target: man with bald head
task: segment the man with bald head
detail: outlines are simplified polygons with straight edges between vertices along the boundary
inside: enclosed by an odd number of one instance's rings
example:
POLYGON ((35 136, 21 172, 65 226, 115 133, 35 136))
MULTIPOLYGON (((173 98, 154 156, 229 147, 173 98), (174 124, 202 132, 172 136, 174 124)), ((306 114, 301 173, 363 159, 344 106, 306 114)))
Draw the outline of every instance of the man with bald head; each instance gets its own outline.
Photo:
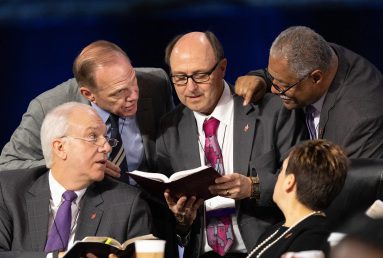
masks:
POLYGON ((164 194, 169 206, 175 217, 178 243, 185 246, 185 257, 245 257, 248 250, 253 246, 264 229, 278 219, 278 213, 272 203, 272 193, 276 178, 276 172, 289 148, 299 142, 303 128, 298 126, 295 113, 284 109, 280 99, 268 93, 262 102, 244 107, 241 98, 233 94, 228 84, 224 79, 227 63, 221 43, 212 32, 193 32, 178 36, 169 43, 166 50, 166 61, 170 68, 172 81, 181 103, 176 109, 162 118, 160 125, 160 134, 157 140, 157 150, 159 170, 171 173, 204 165, 211 165, 222 175, 209 190, 218 197, 204 201, 193 196, 183 196, 178 198, 167 191, 164 194))

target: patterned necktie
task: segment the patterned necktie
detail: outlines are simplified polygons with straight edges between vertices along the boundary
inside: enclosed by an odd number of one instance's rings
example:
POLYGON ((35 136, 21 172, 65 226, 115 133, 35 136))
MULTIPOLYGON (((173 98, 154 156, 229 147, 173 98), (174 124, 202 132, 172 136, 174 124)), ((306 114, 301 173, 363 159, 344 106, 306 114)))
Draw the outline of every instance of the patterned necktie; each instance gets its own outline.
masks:
POLYGON ((311 141, 312 140, 317 139, 317 136, 315 127, 314 120, 316 109, 312 105, 308 105, 306 108, 306 114, 305 112, 306 120, 306 124, 309 131, 311 141))
POLYGON ((129 183, 129 178, 127 174, 125 173, 128 171, 128 167, 126 158, 126 154, 124 148, 121 136, 119 130, 119 117, 113 114, 111 114, 109 118, 109 120, 111 127, 111 138, 117 139, 119 141, 118 142, 117 146, 113 147, 111 152, 109 156, 109 160, 110 160, 115 164, 120 167, 121 171, 121 175, 119 179, 119 180, 124 182, 129 183))
POLYGON ((67 247, 69 239, 71 226, 72 217, 71 206, 72 202, 78 197, 74 191, 65 191, 62 196, 64 200, 60 206, 57 212, 50 230, 44 251, 47 252, 61 251, 65 251, 67 247))
MULTIPOLYGON (((234 238, 233 229, 230 216, 228 215, 224 215, 217 217, 208 217, 207 215, 207 220, 206 224, 207 228, 207 238, 209 246, 217 253, 223 257, 233 244, 234 238)), ((219 146, 216 133, 220 122, 216 119, 212 117, 208 120, 204 122, 203 127, 205 134, 205 148, 204 150, 207 161, 211 164, 211 166, 217 170, 220 174, 224 175, 224 169, 222 155, 220 146, 219 146)))

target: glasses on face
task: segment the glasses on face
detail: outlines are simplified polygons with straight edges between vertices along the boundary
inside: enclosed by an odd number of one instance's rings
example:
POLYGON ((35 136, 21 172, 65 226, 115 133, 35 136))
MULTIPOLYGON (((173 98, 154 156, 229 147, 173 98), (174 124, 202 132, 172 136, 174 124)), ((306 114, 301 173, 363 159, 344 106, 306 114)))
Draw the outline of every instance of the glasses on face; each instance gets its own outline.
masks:
POLYGON ((99 147, 101 147, 105 146, 105 143, 108 142, 108 144, 112 147, 118 146, 117 145, 119 141, 118 140, 113 138, 109 138, 108 136, 90 137, 83 138, 83 137, 64 136, 62 138, 66 137, 67 138, 75 139, 85 141, 93 144, 99 147))
POLYGON ((188 83, 188 79, 190 78, 196 83, 202 83, 206 82, 210 80, 210 76, 217 67, 220 62, 219 60, 213 67, 213 68, 206 72, 201 72, 190 75, 183 74, 179 74, 171 75, 171 79, 174 85, 179 86, 184 86, 188 83))
POLYGON ((283 90, 280 86, 279 86, 273 83, 273 82, 275 79, 268 71, 267 67, 265 70, 266 78, 271 84, 273 88, 274 87, 277 90, 279 95, 283 95, 284 94, 289 90, 294 87, 298 85, 306 79, 308 78, 311 72, 310 72, 295 83, 290 85, 286 85, 283 90))

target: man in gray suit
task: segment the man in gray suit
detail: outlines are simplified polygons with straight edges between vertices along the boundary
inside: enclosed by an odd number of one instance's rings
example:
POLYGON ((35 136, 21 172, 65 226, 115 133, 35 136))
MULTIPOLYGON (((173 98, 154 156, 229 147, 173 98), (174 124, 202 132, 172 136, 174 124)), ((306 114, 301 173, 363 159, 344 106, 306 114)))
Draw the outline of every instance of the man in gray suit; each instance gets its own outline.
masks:
POLYGON ((234 241, 221 255, 228 257, 245 257, 265 228, 278 219, 278 213, 272 203, 272 195, 278 169, 289 149, 299 141, 303 130, 303 126, 298 128, 295 113, 284 109, 280 99, 268 93, 262 102, 245 107, 242 105, 243 99, 233 94, 224 79, 227 63, 221 44, 212 32, 192 32, 175 38, 167 47, 165 58, 171 69, 171 77, 181 104, 161 120, 160 134, 157 140, 157 150, 159 169, 171 173, 181 170, 189 169, 210 163, 206 146, 207 138, 204 131, 205 123, 211 120, 219 122, 215 138, 219 142, 215 152, 220 152, 221 165, 216 166, 223 174, 209 190, 220 196, 205 201, 205 209, 199 209, 203 202, 194 196, 183 196, 177 199, 170 191, 164 194, 176 220, 177 238, 180 244, 185 246, 185 257, 221 257, 210 245, 204 219, 207 215, 204 210, 218 211, 214 207, 214 203, 227 208, 224 212, 229 212, 225 215, 230 217, 234 232, 234 241))
MULTIPOLYGON (((155 140, 160 117, 167 112, 173 109, 172 89, 168 77, 162 69, 152 68, 141 68, 133 69, 129 59, 125 52, 113 43, 105 41, 96 41, 85 47, 75 60, 73 67, 73 71, 76 79, 71 79, 43 93, 31 101, 27 111, 23 116, 21 123, 3 149, 0 158, 0 170, 34 167, 45 164, 42 153, 39 134, 42 121, 47 113, 55 107, 65 102, 74 101, 92 105, 97 111, 107 125, 108 133, 110 137, 110 130, 109 115, 114 114, 119 116, 120 131, 126 154, 127 164, 129 171, 137 169, 151 171, 156 170, 155 140)), ((120 176, 120 168, 108 160, 106 173, 116 177, 120 176)))
POLYGON ((238 79, 236 83, 236 93, 246 98, 245 102, 249 102, 253 94, 259 96, 258 91, 262 92, 262 88, 267 88, 280 97, 287 109, 301 109, 306 113, 308 126, 311 122, 312 132, 310 136, 313 139, 326 139, 345 148, 348 158, 383 158, 383 106, 381 102, 383 95, 383 77, 381 73, 376 67, 363 57, 339 45, 327 42, 324 38, 310 28, 302 26, 293 26, 281 32, 272 44, 269 55, 269 63, 267 69, 256 70, 238 79))
POLYGON ((115 144, 115 140, 106 136, 106 126, 93 108, 84 104, 72 102, 58 106, 45 117, 41 130, 41 143, 47 168, 43 166, 30 169, 22 169, 0 173, 0 257, 47 257, 47 253, 62 257, 64 251, 71 247, 75 240, 80 240, 86 236, 110 236, 121 242, 130 238, 150 233, 151 217, 149 207, 142 198, 139 190, 134 187, 104 176, 107 159, 107 155, 115 144), (59 217, 60 211, 65 202, 61 195, 69 191, 74 195, 74 200, 69 204, 67 218, 69 223, 64 227, 60 227, 59 217), (55 229, 60 239, 52 247, 52 242, 48 244, 55 229))

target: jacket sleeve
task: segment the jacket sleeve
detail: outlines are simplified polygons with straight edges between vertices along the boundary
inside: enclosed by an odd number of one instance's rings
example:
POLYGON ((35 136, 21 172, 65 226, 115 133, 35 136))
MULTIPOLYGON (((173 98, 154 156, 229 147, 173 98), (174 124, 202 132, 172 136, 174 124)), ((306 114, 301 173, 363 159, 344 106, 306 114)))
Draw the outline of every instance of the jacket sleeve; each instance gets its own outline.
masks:
POLYGON ((23 116, 20 124, 11 137, 10 141, 3 148, 0 158, 0 171, 22 168, 37 167, 45 164, 42 152, 40 140, 40 130, 42 122, 45 116, 45 113, 39 99, 33 99, 30 103, 26 112, 23 116))

